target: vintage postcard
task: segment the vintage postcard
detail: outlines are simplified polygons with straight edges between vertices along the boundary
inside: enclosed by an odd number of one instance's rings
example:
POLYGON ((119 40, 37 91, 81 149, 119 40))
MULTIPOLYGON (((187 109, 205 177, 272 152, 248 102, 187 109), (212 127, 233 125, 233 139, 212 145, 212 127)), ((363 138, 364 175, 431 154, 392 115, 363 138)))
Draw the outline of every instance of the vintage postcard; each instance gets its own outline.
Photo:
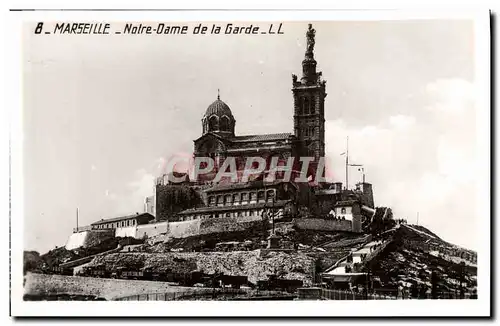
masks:
POLYGON ((12 120, 11 303, 13 316, 488 316, 490 312, 490 73, 489 12, 308 11, 140 12, 20 12, 12 13, 12 49, 16 54, 18 89, 13 86, 12 120))

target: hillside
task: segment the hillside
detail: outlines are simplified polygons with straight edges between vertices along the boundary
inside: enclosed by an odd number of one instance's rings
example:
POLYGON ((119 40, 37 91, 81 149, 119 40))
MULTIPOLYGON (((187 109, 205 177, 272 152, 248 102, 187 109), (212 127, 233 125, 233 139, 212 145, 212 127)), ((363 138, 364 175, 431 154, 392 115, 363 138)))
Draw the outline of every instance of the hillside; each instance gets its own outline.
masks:
POLYGON ((187 253, 120 253, 97 257, 90 263, 85 266, 90 269, 97 268, 103 268, 107 270, 115 270, 122 268, 137 270, 149 269, 158 272, 165 272, 184 273, 194 271, 198 271, 210 274, 222 273, 226 275, 232 275, 247 276, 249 281, 255 284, 259 280, 266 280, 270 274, 276 274, 286 279, 298 279, 309 285, 313 282, 311 277, 314 267, 314 260, 302 253, 270 252, 262 255, 259 251, 242 252, 238 250, 233 252, 187 253))
POLYGON ((116 248, 119 244, 123 245, 127 244, 138 243, 139 240, 127 238, 110 238, 100 242, 97 242, 92 246, 85 248, 79 248, 71 250, 67 250, 64 246, 53 249, 42 255, 36 252, 24 252, 24 259, 25 273, 29 271, 41 271, 52 268, 64 263, 100 253, 116 248))
MULTIPOLYGON (((220 273, 231 275, 247 276, 250 282, 267 279, 272 273, 287 279, 298 279, 303 281, 306 286, 320 282, 321 273, 329 272, 340 264, 355 272, 365 272, 379 279, 378 290, 396 291, 398 287, 403 286, 415 296, 424 292, 438 297, 462 292, 474 295, 477 287, 477 256, 475 252, 451 244, 423 226, 401 224, 369 234, 344 232, 300 230, 296 228, 292 222, 281 222, 275 224, 274 231, 279 238, 279 251, 267 250, 267 238, 272 230, 258 226, 242 231, 227 232, 194 236, 181 239, 166 239, 161 235, 147 239, 143 244, 137 244, 137 240, 117 239, 104 242, 94 247, 76 250, 56 249, 38 257, 36 253, 25 253, 26 261, 25 266, 53 266, 92 254, 115 248, 118 243, 126 246, 122 252, 98 256, 84 266, 89 269, 105 269, 111 272, 121 268, 132 270, 140 270, 147 269, 160 272, 170 271, 180 273, 199 271, 209 274, 220 273), (358 262, 346 260, 354 254, 364 252, 368 254, 358 262)), ((76 268, 77 273, 82 269, 76 268)))
POLYGON ((169 239, 165 241, 159 241, 164 239, 161 235, 149 238, 143 245, 131 247, 130 253, 126 247, 125 252, 96 257, 93 261, 85 265, 88 270, 104 268, 109 271, 115 271, 121 268, 136 270, 146 269, 159 272, 164 272, 168 271, 182 273, 193 271, 201 271, 208 274, 221 273, 228 275, 236 275, 247 276, 250 282, 255 283, 259 280, 266 280, 270 274, 278 275, 286 279, 298 279, 309 285, 315 282, 314 276, 348 253, 352 245, 364 241, 365 235, 354 234, 347 232, 321 232, 295 229, 290 221, 275 224, 275 233, 281 238, 280 245, 285 251, 267 251, 267 238, 271 231, 258 226, 242 231, 194 236, 181 239, 169 239))
MULTIPOLYGON (((149 238, 143 246, 135 249, 137 251, 154 252, 160 253, 172 251, 185 251, 189 252, 194 251, 209 252, 214 251, 249 250, 265 249, 267 246, 267 239, 272 231, 259 225, 257 225, 242 231, 225 232, 199 235, 178 239, 169 239, 165 240, 161 235, 149 238)), ((293 223, 289 222, 281 222, 275 224, 275 234, 280 237, 280 248, 297 249, 315 249, 322 250, 321 246, 330 247, 336 247, 340 248, 352 245, 364 241, 365 236, 348 232, 315 231, 307 230, 299 230, 293 227, 293 223)))
POLYGON ((390 289, 396 289, 400 284, 409 288, 416 293, 424 288, 426 292, 446 293, 453 293, 463 291, 469 293, 475 293, 477 285, 477 267, 474 262, 476 256, 473 251, 462 249, 443 240, 429 230, 421 226, 409 225, 401 225, 385 236, 389 243, 386 248, 370 261, 363 266, 363 270, 379 277, 384 287, 390 289))
POLYGON ((36 269, 37 267, 41 265, 42 261, 42 260, 39 253, 35 251, 24 251, 23 256, 23 273, 25 274, 29 271, 36 269))

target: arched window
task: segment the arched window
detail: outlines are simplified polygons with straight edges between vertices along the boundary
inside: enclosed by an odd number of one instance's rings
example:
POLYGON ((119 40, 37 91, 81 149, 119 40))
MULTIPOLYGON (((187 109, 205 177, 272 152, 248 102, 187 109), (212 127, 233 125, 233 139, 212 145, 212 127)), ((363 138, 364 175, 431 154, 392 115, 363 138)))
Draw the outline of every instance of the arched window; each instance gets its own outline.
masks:
POLYGON ((303 114, 309 114, 309 102, 308 98, 304 97, 303 100, 302 105, 303 103, 303 109, 302 107, 303 114))
POLYGON ((257 200, 260 202, 265 200, 265 195, 264 191, 259 191, 257 194, 257 200))
POLYGON ((218 117, 216 116, 211 116, 209 119, 209 131, 212 131, 219 130, 219 124, 218 117))
POLYGON ((202 119, 202 132, 205 133, 207 132, 207 121, 204 117, 204 119, 202 119))
POLYGON ((341 214, 346 214, 346 209, 344 208, 341 209, 341 214))
POLYGON ((235 203, 239 203, 240 200, 239 195, 240 194, 234 194, 233 197, 233 204, 235 203))
POLYGON ((214 196, 210 196, 209 199, 209 206, 214 206, 215 204, 215 198, 214 196))
POLYGON ((227 116, 223 116, 220 121, 220 130, 223 131, 230 131, 230 120, 227 116))

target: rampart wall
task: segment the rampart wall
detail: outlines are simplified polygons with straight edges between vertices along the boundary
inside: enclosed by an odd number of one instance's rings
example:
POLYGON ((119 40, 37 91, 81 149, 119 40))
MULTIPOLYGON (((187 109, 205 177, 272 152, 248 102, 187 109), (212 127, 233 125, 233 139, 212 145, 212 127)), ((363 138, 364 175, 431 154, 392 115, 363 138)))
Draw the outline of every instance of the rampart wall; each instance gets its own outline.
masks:
POLYGON ((242 231, 252 226, 255 221, 260 221, 261 217, 256 215, 243 217, 231 217, 204 219, 199 219, 186 221, 172 222, 164 222, 141 225, 135 227, 117 228, 115 231, 115 237, 132 237, 137 239, 150 238, 162 234, 165 239, 178 238, 184 238, 197 235, 228 232, 242 231))
POLYGON ((208 219, 202 220, 200 225, 199 234, 209 234, 214 233, 229 232, 242 231, 246 229, 252 225, 256 221, 260 221, 262 217, 254 215, 255 216, 239 217, 232 217, 212 219, 208 219))
POLYGON ((169 238, 183 238, 199 234, 200 230, 200 226, 201 220, 197 219, 197 220, 184 221, 178 222, 172 222, 168 223, 169 228, 166 232, 166 236, 169 238))
POLYGON ((65 246, 66 250, 71 250, 82 247, 93 247, 106 240, 113 237, 114 235, 112 230, 94 230, 92 231, 87 231, 75 233, 71 234, 65 246))
POLYGON ((300 229, 312 230, 325 231, 353 231, 352 221, 346 220, 342 220, 311 218, 306 218, 302 219, 294 219, 294 226, 300 229))

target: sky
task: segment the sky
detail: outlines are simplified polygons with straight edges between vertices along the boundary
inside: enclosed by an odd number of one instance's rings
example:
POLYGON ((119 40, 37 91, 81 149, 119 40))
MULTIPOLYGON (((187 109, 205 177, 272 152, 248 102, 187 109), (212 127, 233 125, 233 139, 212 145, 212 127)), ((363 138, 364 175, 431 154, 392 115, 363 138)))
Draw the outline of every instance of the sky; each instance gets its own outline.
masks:
MULTIPOLYGON (((279 35, 32 35, 33 25, 26 25, 23 35, 23 69, 24 237, 25 249, 44 252, 64 244, 76 225, 76 208, 79 207, 79 225, 86 225, 100 219, 144 211, 144 197, 153 194, 154 179, 161 174, 162 163, 176 155, 191 155, 194 140, 202 135, 201 119, 206 109, 216 98, 218 88, 222 100, 229 105, 236 118, 236 135, 293 132, 292 72, 300 77, 306 42, 307 22, 284 22, 279 35)), ((403 218, 427 227, 447 241, 473 249, 479 246, 480 236, 477 231, 481 217, 476 214, 474 171, 477 163, 476 109, 474 95, 474 33, 472 20, 416 20, 412 21, 392 21, 312 22, 316 32, 315 56, 326 83, 327 96, 325 102, 326 154, 333 180, 345 182, 344 152, 348 135, 350 162, 365 166, 366 181, 373 184, 375 205, 392 207, 395 218, 403 218)), ((361 174, 353 167, 350 172, 350 187, 361 180, 361 174)), ((260 22, 255 24, 267 28, 268 23, 260 22)), ((116 30, 123 25, 113 23, 116 30)))

